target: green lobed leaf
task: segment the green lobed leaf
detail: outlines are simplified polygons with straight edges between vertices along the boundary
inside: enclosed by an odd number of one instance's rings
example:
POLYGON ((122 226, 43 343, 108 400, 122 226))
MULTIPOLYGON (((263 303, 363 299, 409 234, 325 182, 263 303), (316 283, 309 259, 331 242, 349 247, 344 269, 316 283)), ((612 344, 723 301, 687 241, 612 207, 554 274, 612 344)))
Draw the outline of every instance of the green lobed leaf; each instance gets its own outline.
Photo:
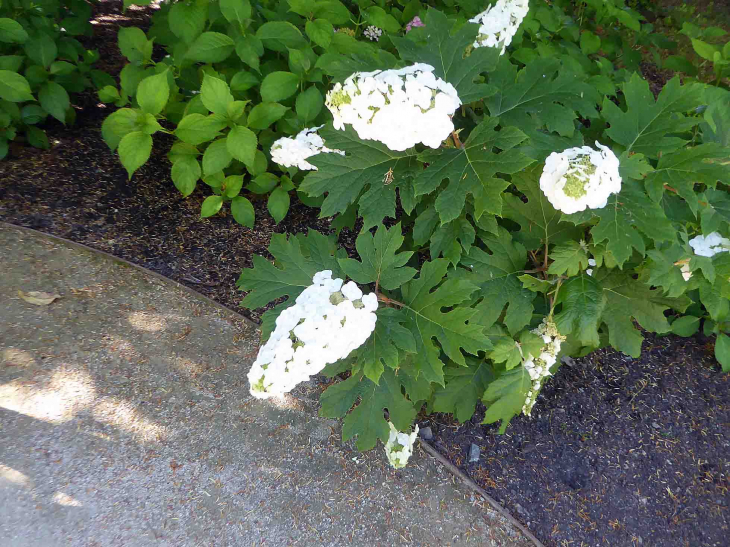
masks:
POLYGON ((344 419, 342 432, 343 442, 357 436, 356 447, 361 451, 369 450, 374 447, 378 439, 386 443, 390 433, 388 423, 384 417, 384 409, 388 410, 390 420, 400 432, 409 430, 417 413, 412 403, 405 398, 401 391, 401 384, 392 371, 386 369, 381 376, 381 380, 377 385, 366 378, 362 378, 360 390, 360 402, 344 419))
POLYGON ((431 193, 438 188, 444 180, 450 181, 443 189, 439 190, 435 205, 440 217, 441 223, 447 223, 461 215, 468 193, 473 196, 476 220, 484 213, 500 215, 502 211, 502 191, 510 185, 508 181, 494 177, 498 173, 513 174, 532 164, 533 160, 513 148, 525 140, 527 136, 518 129, 510 127, 495 131, 499 121, 495 118, 487 118, 473 129, 462 148, 430 150, 418 155, 418 159, 430 165, 416 177, 414 183, 417 196, 431 193), (503 152, 496 153, 497 148, 503 152))
POLYGON ((408 320, 403 311, 387 307, 376 310, 377 320, 373 333, 363 345, 358 348, 354 354, 357 362, 361 367, 366 377, 377 385, 386 366, 394 370, 400 368, 400 355, 404 352, 416 354, 416 343, 412 332, 402 325, 408 320))
POLYGON ((461 265, 465 269, 460 269, 454 274, 479 286, 479 291, 475 296, 479 299, 473 321, 487 328, 496 323, 507 306, 503 321, 511 333, 516 333, 529 323, 532 317, 534 293, 524 287, 519 278, 524 272, 528 254, 522 244, 514 240, 509 232, 503 228, 499 228, 497 235, 483 235, 482 241, 492 254, 478 247, 472 247, 467 255, 462 258, 461 265))
POLYGON ((425 45, 420 45, 408 38, 392 36, 390 38, 396 46, 402 60, 429 64, 435 68, 434 74, 454 86, 462 103, 467 104, 494 94, 496 90, 494 86, 476 81, 479 75, 494 70, 499 59, 499 51, 495 48, 477 48, 470 51, 469 55, 465 56, 466 49, 472 46, 479 30, 477 25, 464 24, 451 35, 452 26, 445 14, 430 8, 425 17, 425 29, 427 40, 425 45))
POLYGON ((635 74, 622 86, 627 106, 625 113, 607 97, 603 101, 602 115, 611 126, 605 131, 609 137, 623 146, 625 150, 643 154, 650 158, 656 158, 660 153, 664 154, 678 149, 686 143, 687 139, 671 135, 689 130, 699 122, 698 118, 688 117, 681 115, 700 104, 701 96, 701 86, 692 84, 680 85, 678 77, 673 78, 663 88, 656 100, 650 90, 648 82, 635 74))
POLYGON ((253 255, 253 268, 244 269, 237 282, 237 287, 249 292, 240 304, 246 308, 255 309, 284 296, 289 296, 289 301, 293 304, 294 299, 307 287, 311 285, 314 274, 323 270, 332 270, 334 277, 343 277, 337 259, 343 255, 345 251, 335 251, 334 240, 311 229, 306 236, 286 236, 282 234, 272 234, 268 251, 275 259, 276 265, 258 255, 253 255))
POLYGON ((487 424, 495 423, 501 420, 499 433, 503 434, 513 417, 520 414, 528 393, 532 386, 532 382, 526 369, 521 365, 501 375, 489 385, 483 395, 482 399, 487 408, 483 422, 487 424))
POLYGON ((597 118, 598 114, 595 107, 600 98, 595 88, 582 80, 580 76, 562 67, 559 59, 541 58, 535 59, 519 71, 506 57, 501 57, 496 71, 490 74, 489 83, 499 89, 497 93, 485 100, 490 116, 499 117, 503 125, 514 125, 521 128, 539 127, 545 124, 550 132, 556 132, 563 136, 572 136, 575 131, 575 120, 579 114, 587 118, 597 118))
POLYGON ((577 337, 583 346, 598 347, 600 343, 597 329, 604 309, 606 305, 606 297, 599 282, 593 276, 582 274, 571 278, 562 285, 558 292, 556 303, 562 305, 561 312, 555 315, 555 321, 561 334, 565 335, 572 334, 577 337))
POLYGON ((441 350, 452 361, 463 366, 467 365, 462 350, 473 355, 491 348, 490 340, 484 335, 482 326, 471 321, 476 312, 473 308, 457 305, 469 300, 471 296, 480 287, 466 279, 444 279, 449 265, 448 260, 438 259, 423 264, 420 272, 420 276, 402 286, 402 301, 408 321, 406 325, 414 335, 419 359, 417 365, 424 378, 444 386, 443 368, 445 363, 440 359, 441 350), (446 313, 441 310, 457 306, 446 313))
POLYGON ((570 241, 559 244, 551 250, 549 255, 553 262, 549 265, 548 274, 557 275, 567 274, 570 278, 589 267, 589 262, 588 249, 586 245, 575 241, 570 241))
POLYGON ((352 279, 359 284, 374 283, 387 290, 394 290, 410 280, 415 276, 416 270, 405 265, 414 253, 410 251, 398 252, 404 242, 400 222, 389 229, 382 225, 378 229, 374 236, 368 231, 361 232, 356 241, 356 248, 362 261, 349 258, 339 260, 342 270, 352 279))
POLYGON ((364 217, 364 230, 380 224, 385 217, 395 217, 395 188, 409 181, 403 179, 403 174, 408 174, 416 165, 416 151, 412 149, 401 152, 393 151, 377 141, 367 140, 360 140, 354 130, 348 125, 344 131, 337 131, 329 124, 318 131, 328 148, 345 151, 347 156, 332 153, 313 156, 308 160, 319 170, 310 172, 301 184, 299 189, 312 197, 327 195, 321 206, 320 217, 332 216, 337 213, 344 213, 351 204, 359 202, 360 215, 364 217), (392 184, 385 184, 389 171, 393 179, 392 184), (365 193, 358 201, 359 195, 365 193))
POLYGON ((444 412, 453 414, 460 423, 464 423, 474 415, 476 406, 490 382, 494 381, 494 374, 491 367, 486 361, 468 358, 466 367, 454 366, 444 369, 446 383, 445 387, 437 388, 433 397, 433 410, 437 412, 444 412))

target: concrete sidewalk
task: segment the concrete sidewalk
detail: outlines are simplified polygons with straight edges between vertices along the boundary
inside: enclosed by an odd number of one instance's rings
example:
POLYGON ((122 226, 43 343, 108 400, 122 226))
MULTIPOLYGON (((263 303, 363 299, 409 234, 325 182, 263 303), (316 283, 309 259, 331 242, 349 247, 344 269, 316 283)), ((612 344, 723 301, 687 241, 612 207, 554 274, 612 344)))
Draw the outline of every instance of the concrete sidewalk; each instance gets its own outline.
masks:
POLYGON ((531 546, 525 537, 419 448, 406 469, 396 472, 388 466, 381 446, 363 455, 341 442, 339 422, 317 417, 318 398, 323 387, 313 380, 280 401, 258 401, 249 396, 245 374, 256 353, 258 336, 255 325, 178 285, 105 256, 28 231, 0 224, 0 545, 4 547, 105 546, 154 547, 286 545, 318 546, 463 545, 531 546), (48 305, 35 305, 22 299, 17 291, 45 291, 62 297, 48 305))

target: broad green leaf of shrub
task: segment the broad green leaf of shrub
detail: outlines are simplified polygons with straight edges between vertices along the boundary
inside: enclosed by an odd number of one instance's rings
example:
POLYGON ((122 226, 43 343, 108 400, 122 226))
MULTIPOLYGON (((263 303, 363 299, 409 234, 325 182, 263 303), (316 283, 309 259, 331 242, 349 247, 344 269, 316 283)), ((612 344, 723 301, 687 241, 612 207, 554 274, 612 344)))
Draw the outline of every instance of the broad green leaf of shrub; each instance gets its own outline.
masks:
POLYGON ((471 248, 468 254, 461 258, 461 265, 465 268, 457 270, 456 275, 478 286, 479 292, 474 295, 479 301, 476 306, 473 322, 489 328, 500 318, 506 306, 503 322, 512 334, 516 333, 529 323, 532 317, 534 293, 524 288, 519 276, 523 275, 527 258, 527 251, 519 242, 515 241, 506 229, 500 228, 497 235, 485 234, 481 239, 491 254, 476 246, 471 248))
POLYGON ((437 412, 452 413, 460 423, 464 423, 473 416, 477 402, 479 402, 487 387, 494 379, 494 374, 492 368, 487 361, 467 357, 467 367, 451 366, 444 369, 446 387, 438 387, 434 393, 433 400, 433 410, 437 412))
POLYGON ((686 297, 670 298, 663 296, 662 291, 650 287, 641 281, 633 279, 630 273, 613 269, 609 271, 600 270, 594 274, 603 289, 606 301, 600 320, 608 326, 610 344, 615 348, 635 358, 640 356, 643 337, 634 325, 632 318, 636 320, 640 326, 650 332, 667 333, 672 329, 663 313, 670 308, 682 312, 691 303, 686 297))
POLYGON ((134 65, 141 65, 147 62, 151 59, 153 42, 152 40, 148 40, 144 32, 140 29, 136 27, 121 27, 118 32, 118 45, 122 54, 134 65))
POLYGON ((282 221, 288 211, 290 204, 290 198, 289 193, 280 186, 279 186, 270 194, 267 200, 267 209, 277 224, 282 221))
POLYGON ((681 114, 696 107, 701 102, 701 86, 693 84, 680 85, 679 78, 675 77, 665 85, 656 100, 649 88, 648 82, 634 73, 630 80, 622 85, 627 107, 625 112, 607 97, 603 101, 602 115, 611 127, 605 131, 609 137, 623 146, 625 150, 643 154, 650 158, 656 158, 660 153, 665 154, 678 149, 686 143, 687 139, 670 135, 687 131, 699 123, 699 118, 685 116, 681 114))
POLYGON ((721 160, 728 157, 728 151, 715 143, 707 143, 695 147, 682 149, 662 156, 659 160, 657 167, 646 176, 645 183, 648 194, 654 200, 658 202, 665 190, 665 186, 671 187, 680 196, 685 199, 691 210, 696 216, 699 206, 699 200, 694 186, 700 182, 714 189, 717 182, 730 183, 730 170, 727 165, 722 165, 721 160))
POLYGON ((296 112, 298 116, 303 122, 307 123, 315 119, 320 112, 324 104, 324 99, 321 92, 317 88, 316 86, 311 86, 296 97, 296 112))
MULTIPOLYGON (((678 260, 686 258, 686 250, 679 244, 665 245, 647 251, 647 260, 639 278, 651 286, 661 288, 668 297, 678 297, 685 293, 689 284, 684 280, 679 266, 675 265, 678 260)), ((714 270, 712 279, 714 282, 714 270)))
POLYGON ((462 104, 467 104, 492 95, 497 91, 494 86, 483 83, 475 83, 476 79, 480 74, 490 72, 496 68, 500 51, 496 48, 475 48, 465 57, 466 49, 473 45, 479 30, 479 25, 463 24, 452 36, 451 31, 452 25, 444 14, 433 9, 429 9, 425 18, 425 22, 428 39, 426 45, 420 45, 407 38, 392 36, 390 38, 396 46, 402 60, 413 62, 427 63, 435 68, 434 74, 452 84, 456 89, 462 104))
POLYGON ((548 274, 557 275, 567 274, 570 278, 589 267, 589 259, 587 245, 574 241, 569 241, 558 245, 550 251, 549 255, 552 262, 548 270, 548 274))
POLYGON ((222 207, 223 201, 223 197, 216 195, 211 195, 206 198, 203 202, 201 206, 201 218, 207 218, 212 216, 218 213, 222 207))
POLYGON ((401 224, 399 223, 389 229, 381 225, 374 236, 368 231, 361 232, 356 241, 356 248, 362 261, 351 259, 340 259, 339 263, 343 271, 358 284, 373 283, 387 290, 394 290, 410 280, 415 276, 416 270, 405 265, 414 253, 409 251, 398 252, 405 240, 401 230, 401 224))
POLYGON ((416 414, 413 404, 404 397, 401 391, 401 383, 391 370, 385 370, 382 375, 377 385, 366 378, 361 379, 360 395, 361 401, 344 419, 342 431, 343 442, 357 436, 356 447, 361 451, 369 450, 374 447, 378 439, 386 443, 390 433, 388 423, 384 417, 384 409, 388 410, 390 420, 398 430, 405 431, 410 429, 416 414))
POLYGON ((407 319, 403 311, 392 308, 382 307, 376 311, 377 319, 375 330, 365 343, 357 349, 354 355, 357 363, 361 366, 366 377, 377 385, 386 365, 393 370, 399 368, 401 353, 406 352, 416 354, 416 343, 411 331, 403 326, 407 319))
POLYGON ((252 309, 263 306, 283 296, 288 296, 290 304, 307 287, 311 285, 314 274, 323 270, 332 270, 334 277, 342 277, 337 258, 343 256, 344 251, 335 251, 333 240, 311 229, 305 237, 288 236, 281 234, 273 234, 267 251, 275 258, 276 265, 258 255, 253 255, 253 268, 244 269, 237 282, 237 286, 246 291, 250 291, 240 304, 252 309))
POLYGON ((221 12, 228 22, 232 22, 244 23, 251 18, 252 10, 249 0, 220 0, 219 4, 221 12))
POLYGON ((348 24, 354 16, 340 0, 320 0, 314 3, 313 16, 318 19, 328 21, 334 24, 348 24))
POLYGON ((27 80, 23 76, 12 71, 4 70, 0 70, 0 99, 14 103, 34 100, 32 95, 30 86, 27 80))
POLYGON ((334 29, 332 23, 325 19, 318 19, 311 21, 307 21, 305 28, 305 32, 312 42, 323 48, 328 48, 332 40, 334 33, 334 29))
POLYGON ((141 131, 134 131, 124 136, 119 143, 118 148, 118 153, 122 164, 127 171, 130 181, 135 171, 141 167, 148 159, 150 155, 152 147, 152 137, 141 131))
POLYGON ((541 337, 525 329, 518 335, 519 341, 510 336, 505 329, 496 324, 489 329, 487 333, 494 347, 487 355, 490 359, 496 363, 504 363, 505 370, 510 370, 521 364, 526 359, 530 356, 538 356, 544 347, 545 343, 541 337))
POLYGON ((599 337, 597 329, 606 303, 606 297, 595 277, 582 274, 572 277, 561 286, 558 293, 556 303, 562 305, 561 312, 555 315, 555 321, 561 334, 565 335, 572 334, 577 337, 584 346, 599 347, 599 337))
POLYGON ((481 399, 487 407, 483 423, 488 424, 495 423, 501 420, 499 434, 504 433, 512 418, 521 413, 528 393, 532 386, 530 375, 524 367, 520 366, 503 374, 489 385, 481 399))
POLYGON ((268 103, 264 102, 256 105, 249 113, 247 122, 249 127, 253 129, 266 129, 273 123, 282 118, 288 109, 289 108, 277 103, 268 103))
POLYGON ((20 23, 12 19, 6 18, 0 18, 0 42, 21 44, 27 41, 29 37, 28 34, 20 23))
POLYGON ((512 176, 512 183, 520 193, 528 199, 525 203, 517 194, 503 194, 503 205, 502 216, 518 223, 522 229, 513 233, 513 237, 529 250, 537 249, 547 244, 558 243, 568 240, 580 238, 581 231, 561 219, 562 214, 553 208, 539 187, 539 179, 542 172, 542 165, 536 165, 512 176))
POLYGON ((242 196, 235 196, 231 202, 231 211, 232 215, 238 224, 245 226, 249 228, 253 228, 255 223, 255 211, 250 201, 246 198, 242 196))
POLYGON ((202 101, 206 108, 215 114, 224 115, 228 115, 228 106, 235 100, 227 83, 219 78, 206 74, 202 83, 200 96, 202 101))
POLYGON ((600 96, 594 87, 586 83, 576 74, 562 67, 559 59, 538 58, 519 71, 506 57, 502 57, 495 71, 489 74, 489 83, 497 88, 498 92, 484 100, 491 116, 500 118, 502 125, 512 125, 522 128, 538 127, 544 124, 550 132, 556 132, 562 136, 572 136, 575 131, 575 121, 579 114, 587 118, 599 118, 595 106, 600 101, 600 96))
POLYGON ((308 44, 297 27, 286 21, 270 21, 260 26, 256 32, 256 36, 263 44, 266 49, 279 52, 286 52, 289 48, 296 49, 300 49, 308 44))
POLYGON ((359 139, 353 129, 347 125, 344 131, 334 130, 330 123, 318 132, 329 148, 345 151, 347 156, 332 153, 313 156, 309 161, 319 169, 307 175, 300 186, 300 190, 311 196, 327 195, 320 208, 320 217, 326 217, 345 212, 348 206, 356 202, 361 193, 365 192, 359 200, 360 206, 360 214, 365 220, 364 229, 380 224, 385 217, 395 217, 395 190, 403 181, 402 176, 410 171, 416 163, 416 153, 413 148, 402 152, 392 151, 380 142, 370 140, 364 141, 359 139), (392 175, 394 181, 390 184, 385 184, 388 173, 392 175))
POLYGON ((693 316, 682 316, 671 323, 672 333, 682 337, 691 337, 699 330, 700 324, 700 318, 693 316))
POLYGON ((248 35, 238 39, 236 43, 236 53, 241 60, 242 61, 258 72, 260 64, 260 58, 264 53, 264 49, 262 41, 254 35, 248 35))
POLYGON ((644 257, 646 253, 646 243, 640 232, 657 242, 676 240, 676 231, 666 216, 661 206, 648 197, 637 181, 623 179, 621 193, 610 196, 607 204, 604 208, 587 210, 573 215, 566 215, 564 218, 578 224, 583 223, 592 216, 599 218, 598 224, 591 228, 591 233, 594 243, 606 242, 606 246, 621 267, 631 256, 634 249, 644 257))
POLYGON ((586 30, 581 34, 580 41, 580 47, 584 54, 589 55, 593 54, 599 51, 601 44, 601 40, 599 36, 590 31, 586 30))
POLYGON ((203 156, 203 172, 206 177, 222 171, 229 166, 233 159, 233 157, 229 151, 226 137, 213 141, 206 149, 203 156))
POLYGON ((263 102, 277 102, 287 98, 294 94, 297 90, 300 81, 299 76, 289 72, 279 71, 268 74, 261 83, 260 91, 263 102))
POLYGON ((39 101, 44 110, 62 123, 66 123, 66 114, 70 106, 70 99, 66 90, 61 86, 54 82, 48 82, 39 90, 38 95, 39 101))
POLYGON ((364 387, 369 386, 363 381, 363 373, 351 375, 349 378, 330 385, 320 396, 320 405, 319 415, 323 417, 334 418, 343 418, 356 402, 364 387))
POLYGON ((518 128, 510 127, 495 131, 499 121, 495 118, 487 118, 472 130, 462 148, 428 150, 418 155, 418 159, 429 164, 428 168, 422 171, 414 181, 416 196, 433 193, 446 180, 450 181, 445 187, 439 190, 435 205, 442 223, 450 222, 460 216, 464 208, 467 194, 473 195, 476 221, 485 213, 500 215, 502 211, 502 192, 510 185, 508 181, 495 177, 497 173, 513 174, 532 164, 533 160, 513 148, 528 138, 518 128), (503 151, 496 153, 497 148, 503 151))
POLYGON ((149 77, 142 79, 137 87, 136 95, 137 101, 141 109, 145 112, 154 115, 159 114, 164 108, 168 101, 170 93, 167 70, 149 77))
POLYGON ((414 335, 419 358, 417 365, 424 378, 444 386, 443 368, 445 363, 440 359, 441 350, 451 360, 457 364, 467 366, 462 350, 473 355, 491 348, 490 340, 484 335, 482 326, 472 321, 477 310, 464 306, 458 307, 446 312, 442 310, 468 301, 479 286, 466 279, 449 279, 443 281, 449 265, 448 260, 438 259, 423 264, 418 278, 412 280, 401 287, 403 308, 408 320, 406 325, 414 335))
POLYGON ((186 116, 182 119, 175 130, 174 134, 181 140, 189 144, 196 145, 212 140, 220 135, 220 131, 228 125, 225 117, 214 114, 207 116, 195 113, 186 116))
POLYGON ((58 51, 56 43, 52 37, 44 33, 40 33, 24 42, 25 51, 27 56, 39 65, 47 68, 56 58, 58 51))
POLYGON ((378 6, 372 6, 363 11, 366 20, 369 24, 377 27, 390 33, 396 33, 400 30, 401 26, 399 22, 392 15, 388 13, 382 8, 378 6))
POLYGON ((227 145, 229 153, 236 159, 247 165, 253 165, 257 149, 257 138, 255 133, 248 128, 238 125, 234 125, 231 129, 227 136, 227 145))
POLYGON ((197 182, 200 178, 202 173, 200 164, 196 158, 192 156, 184 156, 174 162, 171 171, 171 176, 174 184, 184 197, 189 196, 195 189, 197 182))
POLYGON ((476 238, 476 232, 471 222, 463 216, 438 227, 432 235, 429 250, 432 259, 442 256, 454 265, 457 265, 463 253, 468 253, 476 238))
POLYGON ((199 36, 195 40, 190 46, 185 55, 187 59, 194 61, 206 63, 218 63, 227 59, 235 49, 235 42, 227 35, 216 32, 205 32, 199 36))
POLYGON ((190 44, 203 32, 208 16, 208 2, 204 0, 195 0, 191 2, 177 2, 173 4, 168 14, 167 18, 170 29, 174 35, 182 39, 185 43, 190 44))
POLYGON ((724 147, 730 147, 730 93, 726 93, 724 97, 719 98, 709 104, 703 115, 704 121, 699 125, 702 132, 702 138, 704 143, 714 142, 724 147))
POLYGON ((715 344, 715 356, 722 368, 723 372, 730 373, 730 336, 719 332, 715 344))

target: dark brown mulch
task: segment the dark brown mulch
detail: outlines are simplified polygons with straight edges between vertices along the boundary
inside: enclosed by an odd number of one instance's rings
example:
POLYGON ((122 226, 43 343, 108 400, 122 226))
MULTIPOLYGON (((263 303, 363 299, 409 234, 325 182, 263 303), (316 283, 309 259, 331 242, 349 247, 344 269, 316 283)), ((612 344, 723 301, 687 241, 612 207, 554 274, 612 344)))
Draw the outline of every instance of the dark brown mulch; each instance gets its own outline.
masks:
POLYGON ((431 415, 421 425, 430 425, 435 435, 432 445, 500 502, 548 546, 590 545, 671 547, 727 547, 730 543, 730 435, 730 376, 720 374, 709 347, 695 339, 648 336, 640 360, 609 350, 601 350, 561 368, 542 390, 531 419, 521 416, 513 419, 505 435, 497 435, 497 426, 480 424, 485 412, 482 407, 470 422, 460 425, 447 415, 431 415), (468 463, 468 453, 471 442, 482 448, 479 462, 468 463))
MULTIPOLYGON (((730 422, 728 376, 717 373, 710 351, 697 340, 651 337, 639 361, 605 349, 562 369, 544 388, 532 420, 516 417, 505 436, 495 435, 496 427, 479 425, 480 415, 461 427, 448 416, 434 415, 428 420, 436 434, 433 445, 498 499, 548 546, 730 546, 728 523, 728 426, 730 422), (466 451, 472 442, 482 446, 482 457, 477 464, 466 463, 466 451)), ((241 296, 234 283, 243 268, 251 265, 253 254, 265 254, 272 233, 297 233, 311 228, 329 232, 329 220, 317 218, 317 211, 294 201, 284 222, 276 226, 261 199, 254 202, 258 221, 254 230, 239 226, 228 213, 201 220, 198 210, 209 189, 198 189, 189 199, 182 198, 170 180, 170 165, 165 156, 171 142, 157 135, 152 158, 131 180, 100 137, 100 123, 110 111, 99 104, 91 91, 77 98, 77 125, 67 128, 49 123, 48 130, 53 147, 45 152, 14 145, 9 159, 0 163, 0 219, 78 241, 141 265, 180 282, 236 310, 241 296)), ((102 49, 103 69, 118 72, 124 63, 116 48, 116 25, 147 25, 149 12, 128 12, 129 19, 121 19, 121 1, 99 3, 97 13, 103 17, 95 38, 87 44, 102 49)), ((352 251, 354 234, 344 231, 339 242, 352 251)))

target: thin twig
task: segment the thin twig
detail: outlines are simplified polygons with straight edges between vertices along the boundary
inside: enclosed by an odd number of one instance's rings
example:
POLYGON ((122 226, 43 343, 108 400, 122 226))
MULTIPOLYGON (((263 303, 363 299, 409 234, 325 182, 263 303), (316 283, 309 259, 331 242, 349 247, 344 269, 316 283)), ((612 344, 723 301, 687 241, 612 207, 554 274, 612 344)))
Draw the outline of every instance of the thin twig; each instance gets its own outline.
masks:
POLYGON ((382 302, 386 304, 391 304, 398 307, 402 307, 401 308, 406 306, 405 304, 395 300, 389 298, 381 293, 376 293, 378 301, 382 302))

